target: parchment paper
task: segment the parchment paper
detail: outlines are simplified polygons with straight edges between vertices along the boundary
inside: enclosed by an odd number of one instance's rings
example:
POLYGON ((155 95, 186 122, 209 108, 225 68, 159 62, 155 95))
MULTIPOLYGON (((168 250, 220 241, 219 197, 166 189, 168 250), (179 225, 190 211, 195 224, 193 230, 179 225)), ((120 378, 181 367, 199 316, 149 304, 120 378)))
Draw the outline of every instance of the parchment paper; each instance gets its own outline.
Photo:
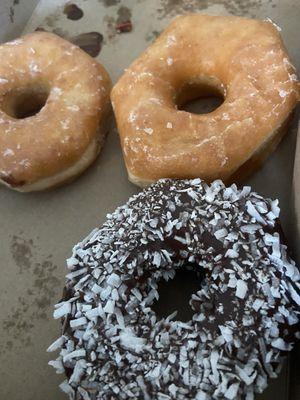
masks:
MULTIPOLYGON (((50 192, 22 195, 0 186, 1 221, 0 230, 0 258, 1 262, 0 299, 0 399, 21 400, 58 400, 67 398, 58 390, 58 385, 64 378, 55 374, 53 369, 47 366, 47 362, 55 356, 45 352, 46 348, 59 334, 59 322, 52 319, 53 306, 60 298, 66 272, 65 259, 70 255, 71 247, 96 226, 103 222, 107 213, 113 210, 139 189, 128 182, 115 127, 113 127, 99 158, 83 176, 71 184, 50 192)), ((170 19, 179 14, 195 11, 217 14, 232 14, 263 18, 270 17, 282 27, 282 34, 291 57, 298 70, 300 66, 299 24, 300 12, 299 0, 185 0, 81 0, 74 1, 83 11, 83 17, 78 20, 69 20, 64 12, 64 0, 43 0, 39 3, 24 31, 33 31, 38 27, 55 32, 69 39, 82 33, 97 32, 102 47, 98 57, 109 72, 114 82, 126 67, 137 57, 168 23, 170 19), (125 18, 132 20, 133 32, 117 34, 115 26, 125 18)), ((295 226, 291 200, 291 191, 296 131, 294 123, 278 150, 248 182, 263 195, 279 198, 283 210, 282 215, 283 225, 289 241, 292 241, 295 226)), ((288 368, 285 368, 280 378, 271 383, 267 391, 257 399, 287 400, 289 388, 288 381, 288 368)), ((13 28, 6 22, 4 39, 11 38, 20 31, 20 26, 13 28)), ((25 0, 11 0, 18 19, 23 5, 25 13, 25 0)), ((5 0, 5 11, 10 9, 5 0)))

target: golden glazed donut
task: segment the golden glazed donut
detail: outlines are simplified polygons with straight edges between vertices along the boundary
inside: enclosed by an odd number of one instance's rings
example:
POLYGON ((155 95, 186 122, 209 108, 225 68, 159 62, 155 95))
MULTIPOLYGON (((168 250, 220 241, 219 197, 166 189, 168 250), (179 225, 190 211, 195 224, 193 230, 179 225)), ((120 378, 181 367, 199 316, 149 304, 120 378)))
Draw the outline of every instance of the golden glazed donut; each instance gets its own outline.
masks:
POLYGON ((241 179, 258 167, 275 148, 286 131, 288 121, 299 97, 299 90, 294 68, 291 64, 277 29, 271 22, 233 17, 221 17, 195 14, 176 18, 151 46, 131 65, 113 88, 111 96, 116 116, 124 156, 130 180, 139 185, 146 185, 160 178, 187 178, 200 177, 208 181, 219 178, 227 182, 241 179), (225 99, 222 105, 211 113, 198 115, 179 110, 180 106, 190 100, 208 94, 217 94, 225 99))
POLYGON ((96 157, 99 152, 108 128, 107 123, 110 107, 109 96, 111 85, 110 79, 104 68, 78 47, 53 34, 42 32, 36 32, 0 46, 0 182, 19 191, 28 191, 41 190, 56 186, 75 177, 85 170, 96 157))

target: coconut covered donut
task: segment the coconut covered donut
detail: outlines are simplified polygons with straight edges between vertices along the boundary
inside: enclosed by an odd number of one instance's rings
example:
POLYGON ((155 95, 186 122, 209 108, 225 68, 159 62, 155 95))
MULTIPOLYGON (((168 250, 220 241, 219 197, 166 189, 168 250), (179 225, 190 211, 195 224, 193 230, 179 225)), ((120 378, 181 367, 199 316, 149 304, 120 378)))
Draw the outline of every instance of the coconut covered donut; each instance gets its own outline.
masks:
POLYGON ((111 95, 116 116, 124 157, 130 180, 142 187, 160 178, 189 178, 200 177, 207 181, 218 179, 228 182, 233 182, 244 178, 258 167, 275 148, 286 131, 288 121, 299 97, 299 90, 294 68, 290 62, 278 31, 270 21, 261 21, 229 16, 225 17, 196 14, 177 17, 158 38, 126 71, 114 87, 111 95), (220 107, 208 114, 196 115, 179 109, 188 101, 206 95, 215 95, 225 99, 220 107))
POLYGON ((68 261, 69 273, 63 300, 55 307, 54 318, 63 318, 62 335, 49 347, 49 351, 61 350, 57 360, 49 362, 60 372, 65 372, 67 377, 60 387, 72 399, 147 399, 195 399, 199 400, 220 399, 252 399, 266 388, 268 378, 278 376, 283 357, 292 347, 298 333, 300 278, 299 272, 290 258, 278 232, 279 201, 266 200, 246 187, 240 190, 234 185, 227 188, 218 180, 209 185, 198 179, 181 181, 162 180, 132 198, 123 206, 107 217, 107 221, 74 247, 72 256, 68 261), (189 302, 195 314, 191 321, 184 323, 176 320, 175 315, 160 319, 150 307, 159 296, 157 289, 159 280, 173 278, 177 269, 187 263, 192 264, 196 270, 205 273, 204 280, 189 302))
POLYGON ((24 191, 42 190, 59 185, 73 178, 85 170, 95 158, 99 152, 108 128, 107 122, 110 106, 109 95, 111 84, 110 79, 104 68, 79 48, 53 34, 44 32, 35 32, 0 46, 0 182, 15 190, 24 191))

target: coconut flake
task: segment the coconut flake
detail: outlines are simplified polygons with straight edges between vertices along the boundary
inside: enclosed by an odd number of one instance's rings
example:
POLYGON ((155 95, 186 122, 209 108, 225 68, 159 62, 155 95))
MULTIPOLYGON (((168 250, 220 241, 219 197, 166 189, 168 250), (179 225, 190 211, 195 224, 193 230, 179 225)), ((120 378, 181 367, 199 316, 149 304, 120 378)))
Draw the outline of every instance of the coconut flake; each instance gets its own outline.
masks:
POLYGON ((146 340, 142 338, 135 336, 132 330, 128 328, 127 328, 120 333, 120 343, 126 348, 130 350, 133 350, 138 353, 142 351, 146 342, 146 340))
POLYGON ((86 361, 82 359, 81 359, 76 362, 76 363, 72 374, 69 380, 69 384, 76 383, 78 383, 83 375, 86 367, 86 361))
POLYGON ((227 390, 224 395, 226 399, 231 400, 237 399, 236 398, 237 396, 240 383, 232 383, 227 390))
POLYGON ((248 286, 246 282, 240 279, 237 280, 236 288, 236 292, 235 294, 238 298, 243 299, 245 298, 248 288, 248 286))
POLYGON ((103 309, 104 312, 109 314, 113 314, 114 313, 115 301, 111 300, 108 300, 104 308, 103 309))
POLYGON ((218 240, 227 236, 228 234, 228 232, 226 228, 221 228, 223 229, 220 229, 215 232, 214 231, 214 235, 218 240))
POLYGON ((251 201, 248 200, 246 203, 247 213, 248 211, 249 215, 253 217, 256 221, 261 223, 261 224, 265 225, 265 221, 262 217, 258 212, 254 206, 251 201))
POLYGON ((78 387, 78 391, 81 396, 83 400, 91 400, 91 398, 86 390, 85 391, 82 387, 78 387))
POLYGON ((63 361, 64 363, 71 360, 75 358, 78 358, 85 357, 86 353, 87 352, 83 349, 77 349, 67 354, 63 357, 63 361))
POLYGON ((71 304, 68 302, 63 302, 60 307, 55 310, 53 314, 54 319, 57 319, 62 317, 70 313, 71 311, 71 304))
POLYGON ((195 400, 209 400, 210 398, 210 396, 206 394, 206 393, 201 390, 199 391, 198 391, 196 395, 195 400))
POLYGON ((48 362, 48 366, 49 365, 55 369, 57 374, 61 374, 65 372, 64 366, 61 360, 57 360, 53 361, 52 360, 48 362))
POLYGON ((85 317, 81 317, 81 318, 71 320, 70 323, 70 327, 72 328, 76 328, 80 326, 84 325, 88 322, 87 321, 85 317))
POLYGON ((261 308, 264 303, 265 302, 261 299, 255 299, 254 303, 253 304, 253 308, 256 312, 261 308))
POLYGON ((47 348, 47 352, 52 352, 57 350, 62 347, 62 346, 65 342, 66 341, 66 337, 64 336, 62 336, 57 339, 47 348))
POLYGON ((75 398, 75 393, 72 387, 68 384, 67 380, 64 381, 64 382, 59 385, 59 387, 62 391, 68 395, 70 400, 76 399, 75 398))
POLYGON ((274 340, 273 339, 272 344, 271 342, 272 346, 283 351, 288 351, 292 350, 293 347, 291 343, 286 343, 282 338, 278 338, 274 340))
POLYGON ((119 276, 117 274, 113 273, 108 277, 107 281, 108 285, 114 286, 114 287, 118 288, 121 284, 121 280, 119 276))
POLYGON ((225 257, 232 258, 238 258, 239 255, 237 251, 236 253, 236 251, 232 249, 228 249, 226 253, 225 252, 225 257))

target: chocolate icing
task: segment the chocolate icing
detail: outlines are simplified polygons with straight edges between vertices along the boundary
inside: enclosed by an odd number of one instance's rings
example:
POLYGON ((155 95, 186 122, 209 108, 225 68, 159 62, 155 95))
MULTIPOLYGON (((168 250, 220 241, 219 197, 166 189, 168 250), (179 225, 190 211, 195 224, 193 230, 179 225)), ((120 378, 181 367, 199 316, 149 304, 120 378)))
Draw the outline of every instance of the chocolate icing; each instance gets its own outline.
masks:
POLYGON ((227 188, 218 180, 209 185, 198 179, 182 181, 162 180, 132 198, 123 206, 107 217, 107 221, 74 248, 72 257, 68 261, 69 272, 64 300, 56 306, 54 318, 64 317, 62 335, 48 350, 60 349, 59 358, 51 363, 59 372, 65 371, 68 378, 60 387, 73 399, 195 399, 199 400, 218 399, 253 399, 255 393, 264 391, 268 378, 278 376, 285 352, 292 349, 294 341, 299 336, 300 274, 294 263, 290 258, 277 230, 279 213, 278 202, 265 199, 245 187, 240 190, 234 185, 227 188), (175 320, 175 315, 159 319, 150 306, 158 296, 157 285, 160 279, 172 279, 177 269, 190 262, 206 275, 197 292, 192 296, 190 304, 194 312, 192 320, 185 323, 175 320))

